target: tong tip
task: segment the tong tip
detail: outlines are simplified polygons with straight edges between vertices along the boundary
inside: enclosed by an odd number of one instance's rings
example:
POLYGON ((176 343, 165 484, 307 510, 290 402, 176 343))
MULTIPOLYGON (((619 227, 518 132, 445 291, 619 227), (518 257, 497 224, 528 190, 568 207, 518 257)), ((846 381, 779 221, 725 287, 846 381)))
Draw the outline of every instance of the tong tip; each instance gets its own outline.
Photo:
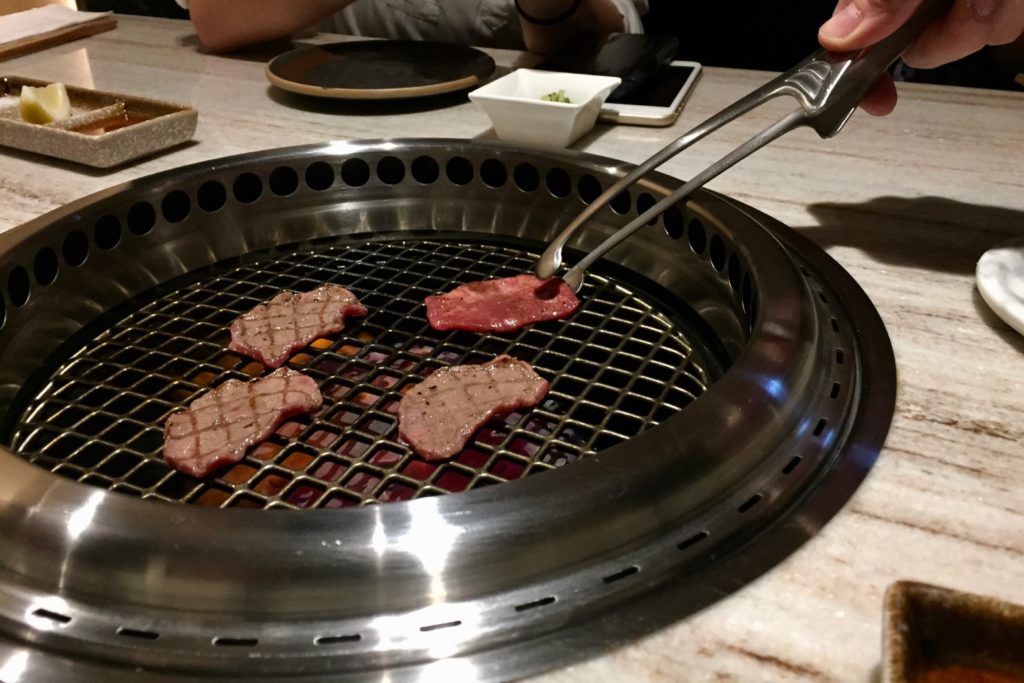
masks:
POLYGON ((538 259, 534 267, 534 271, 538 278, 544 280, 554 277, 561 263, 561 256, 560 249, 552 249, 549 247, 538 259))

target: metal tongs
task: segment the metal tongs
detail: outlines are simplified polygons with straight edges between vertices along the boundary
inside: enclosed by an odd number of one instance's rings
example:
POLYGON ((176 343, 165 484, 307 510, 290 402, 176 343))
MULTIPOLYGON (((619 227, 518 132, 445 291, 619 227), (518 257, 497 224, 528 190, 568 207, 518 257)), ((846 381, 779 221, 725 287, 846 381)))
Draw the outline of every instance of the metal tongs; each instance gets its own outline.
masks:
POLYGON ((927 26, 949 9, 952 0, 926 0, 897 31, 873 46, 856 52, 835 53, 820 48, 791 69, 758 88, 695 127, 659 151, 613 184, 575 218, 548 247, 535 264, 535 273, 542 279, 553 277, 562 265, 562 250, 574 233, 602 207, 646 174, 702 138, 775 97, 789 95, 797 100, 800 107, 734 149, 610 236, 565 273, 561 278, 575 291, 579 291, 586 269, 602 256, 672 206, 747 156, 785 134, 801 126, 811 127, 823 138, 833 137, 842 129, 875 81, 921 34, 927 26))

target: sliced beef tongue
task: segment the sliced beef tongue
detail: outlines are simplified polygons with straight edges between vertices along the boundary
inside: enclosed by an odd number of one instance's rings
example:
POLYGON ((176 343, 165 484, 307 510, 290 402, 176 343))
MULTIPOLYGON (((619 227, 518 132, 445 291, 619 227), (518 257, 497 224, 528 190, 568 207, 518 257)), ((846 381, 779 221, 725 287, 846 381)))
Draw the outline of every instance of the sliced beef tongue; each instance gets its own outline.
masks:
POLYGON ((195 400, 187 409, 172 414, 165 423, 164 460, 177 470, 196 477, 208 476, 223 465, 241 460, 247 449, 264 440, 289 416, 316 411, 322 405, 322 398, 315 380, 305 375, 282 367, 266 377, 249 382, 231 379, 195 400))
POLYGON ((440 331, 453 329, 474 332, 512 332, 532 323, 565 318, 574 312, 580 303, 578 297, 565 282, 557 278, 542 281, 530 273, 517 276, 464 284, 445 294, 426 297, 427 317, 432 328, 440 331))
POLYGON ((343 329, 346 316, 364 316, 368 311, 351 291, 336 285, 325 285, 306 293, 282 292, 265 304, 260 304, 233 322, 230 327, 231 335, 230 349, 251 357, 271 368, 278 368, 286 362, 290 354, 321 336, 338 332, 343 329))
POLYGON ((405 395, 401 401, 398 410, 400 435, 417 453, 429 460, 448 458, 461 451, 474 432, 494 415, 536 405, 548 392, 549 384, 535 372, 529 364, 503 354, 486 364, 456 366, 439 369, 405 395))

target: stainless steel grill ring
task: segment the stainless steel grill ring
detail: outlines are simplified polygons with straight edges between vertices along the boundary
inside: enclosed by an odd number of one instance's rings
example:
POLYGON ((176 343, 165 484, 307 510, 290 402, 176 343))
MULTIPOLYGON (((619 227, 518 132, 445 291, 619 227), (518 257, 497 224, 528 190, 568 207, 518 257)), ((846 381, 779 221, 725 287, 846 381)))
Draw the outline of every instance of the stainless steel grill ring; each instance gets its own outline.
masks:
MULTIPOLYGON (((843 504, 869 470, 889 428, 895 393, 894 362, 887 335, 872 305, 848 274, 812 243, 751 208, 706 191, 671 211, 592 269, 575 316, 507 336, 432 332, 423 319, 422 296, 460 281, 522 272, 569 218, 628 168, 609 159, 462 141, 404 140, 336 143, 255 153, 173 170, 92 195, 0 236, 0 428, 5 439, 0 461, 0 665, 32 672, 39 680, 182 679, 205 675, 267 679, 507 680, 585 657, 684 617, 757 577, 814 534, 843 504), (225 350, 224 329, 234 315, 281 289, 304 289, 328 280, 350 286, 372 310, 366 319, 294 356, 291 363, 318 379, 328 401, 319 415, 287 422, 264 447, 209 482, 197 482, 167 469, 160 460, 160 430, 166 413, 228 377, 248 378, 264 370, 225 350), (483 360, 504 351, 529 361, 553 383, 548 402, 488 424, 464 454, 440 465, 421 462, 395 436, 393 411, 403 389, 442 365, 483 360)), ((589 249, 680 182, 654 173, 640 187, 605 207, 571 247, 589 249)))

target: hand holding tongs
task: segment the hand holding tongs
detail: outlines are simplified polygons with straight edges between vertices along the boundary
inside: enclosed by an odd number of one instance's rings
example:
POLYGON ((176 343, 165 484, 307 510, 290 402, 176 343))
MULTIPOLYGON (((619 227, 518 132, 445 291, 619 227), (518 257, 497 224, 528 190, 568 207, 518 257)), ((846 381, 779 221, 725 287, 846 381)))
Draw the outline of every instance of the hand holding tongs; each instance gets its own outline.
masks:
POLYGON ((927 26, 948 10, 953 0, 926 0, 907 22, 891 35, 871 47, 856 52, 834 53, 820 48, 791 69, 722 110, 663 148, 612 185, 582 211, 551 243, 535 264, 536 276, 546 279, 554 276, 561 265, 563 248, 578 228, 629 185, 705 136, 776 96, 789 95, 798 100, 800 107, 731 151, 606 239, 564 275, 563 280, 575 291, 579 291, 586 269, 597 259, 676 203, 750 154, 797 127, 810 126, 823 138, 833 137, 841 130, 875 81, 920 35, 927 26))

